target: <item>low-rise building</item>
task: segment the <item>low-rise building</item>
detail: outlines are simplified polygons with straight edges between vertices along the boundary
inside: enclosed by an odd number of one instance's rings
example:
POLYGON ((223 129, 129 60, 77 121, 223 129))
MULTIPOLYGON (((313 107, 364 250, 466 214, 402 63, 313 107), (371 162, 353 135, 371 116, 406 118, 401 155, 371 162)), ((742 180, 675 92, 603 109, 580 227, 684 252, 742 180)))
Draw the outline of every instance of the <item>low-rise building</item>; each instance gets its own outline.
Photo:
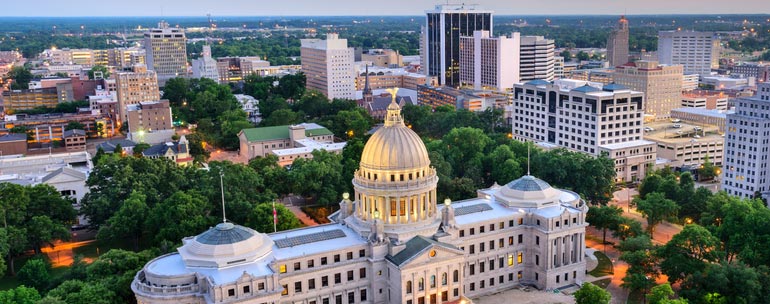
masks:
POLYGON ((184 135, 182 135, 178 142, 168 142, 156 144, 142 151, 143 158, 144 157, 155 159, 165 158, 181 166, 191 165, 194 160, 189 150, 189 143, 184 135))
POLYGON ((154 144, 168 141, 175 132, 173 128, 171 108, 168 100, 162 100, 153 102, 140 102, 136 104, 128 105, 127 110, 128 138, 134 141, 154 144))
POLYGON ((10 133, 5 135, 0 136, 0 157, 9 155, 22 154, 26 154, 28 149, 27 140, 27 134, 10 133))
POLYGON ((55 108, 58 103, 73 101, 72 83, 70 82, 57 84, 53 87, 38 89, 18 90, 2 91, 3 106, 6 113, 12 113, 18 110, 30 110, 39 107, 55 108))
POLYGON ((334 143, 334 134, 324 127, 314 123, 304 123, 296 125, 290 125, 244 129, 238 135, 240 142, 240 155, 249 159, 257 157, 265 157, 271 154, 278 155, 280 165, 290 165, 295 159, 302 158, 312 158, 312 150, 326 150, 330 152, 341 153, 346 143, 334 143))
POLYGON ((375 66, 386 68, 397 68, 403 66, 403 56, 399 54, 398 50, 386 49, 370 49, 361 55, 361 61, 371 62, 375 66))
POLYGON ((682 94, 682 100, 681 107, 698 108, 713 110, 727 110, 728 106, 728 96, 721 92, 702 90, 692 90, 694 91, 689 91, 682 94))
POLYGON ((736 75, 743 78, 747 78, 751 77, 755 78, 759 82, 766 82, 770 81, 770 64, 766 63, 746 62, 732 67, 731 75, 736 75))
POLYGON ((403 68, 391 68, 369 67, 363 67, 357 66, 358 71, 355 78, 356 88, 357 91, 362 91, 366 84, 367 74, 369 79, 369 86, 371 90, 386 89, 395 87, 416 90, 419 85, 435 85, 436 81, 435 77, 428 77, 422 74, 414 73, 410 72, 403 68))
POLYGON ((669 160, 669 165, 675 167, 696 167, 702 165, 705 161, 707 157, 711 163, 717 166, 722 166, 724 143, 724 138, 720 133, 718 127, 711 125, 698 125, 682 122, 664 122, 662 121, 645 125, 645 139, 656 143, 657 147, 657 157, 664 159, 669 160))
POLYGON ((79 129, 73 129, 64 131, 63 136, 62 136, 66 150, 69 152, 86 151, 86 131, 79 129))
POLYGON ((6 115, 0 127, 0 134, 8 134, 13 127, 24 127, 28 129, 31 136, 30 143, 44 143, 57 140, 61 140, 66 126, 71 122, 77 122, 83 125, 86 132, 93 137, 107 137, 115 135, 116 127, 112 118, 94 111, 89 112, 73 113, 56 113, 32 115, 21 114, 11 115, 6 115))
POLYGON ((720 134, 724 134, 726 130, 725 131, 726 118, 727 114, 734 113, 734 111, 715 110, 711 110, 699 108, 679 108, 671 111, 671 118, 687 122, 700 126, 715 126, 720 134))
POLYGON ((733 89, 745 86, 754 86, 755 82, 753 78, 750 79, 746 78, 736 78, 720 76, 710 76, 706 77, 701 77, 701 84, 714 89, 714 90, 718 90, 733 89))
POLYGON ((418 86, 418 104, 430 106, 435 109, 436 107, 448 105, 458 109, 464 109, 477 112, 491 108, 502 109, 509 104, 510 97, 505 93, 492 91, 465 89, 456 89, 444 86, 438 87, 426 86, 418 86))

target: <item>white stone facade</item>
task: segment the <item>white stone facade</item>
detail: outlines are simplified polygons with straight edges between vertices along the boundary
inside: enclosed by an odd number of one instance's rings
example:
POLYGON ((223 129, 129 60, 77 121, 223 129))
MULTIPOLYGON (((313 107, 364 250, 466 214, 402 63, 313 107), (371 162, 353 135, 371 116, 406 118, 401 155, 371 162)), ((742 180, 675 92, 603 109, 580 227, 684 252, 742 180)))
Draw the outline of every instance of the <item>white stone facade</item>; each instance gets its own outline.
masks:
POLYGON ((197 236, 185 238, 179 252, 158 257, 147 264, 136 276, 131 286, 139 303, 399 303, 414 304, 459 302, 523 285, 544 289, 558 288, 582 283, 585 277, 585 217, 588 207, 574 192, 555 189, 543 181, 528 175, 502 186, 479 190, 475 198, 437 206, 435 193, 437 178, 421 139, 402 123, 399 106, 392 102, 384 126, 375 133, 364 148, 361 165, 354 178, 355 202, 343 195, 339 211, 331 216, 331 224, 266 234, 229 223, 222 223, 197 236))

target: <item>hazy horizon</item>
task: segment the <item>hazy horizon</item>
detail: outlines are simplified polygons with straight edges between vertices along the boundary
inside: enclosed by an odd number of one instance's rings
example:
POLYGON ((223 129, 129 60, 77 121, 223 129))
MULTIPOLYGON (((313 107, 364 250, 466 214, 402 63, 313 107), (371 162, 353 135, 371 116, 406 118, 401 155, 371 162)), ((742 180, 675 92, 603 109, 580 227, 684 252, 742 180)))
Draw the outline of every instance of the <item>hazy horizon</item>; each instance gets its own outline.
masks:
MULTIPOLYGON (((431 1, 393 0, 367 3, 351 0, 292 0, 281 2, 270 2, 243 0, 232 0, 227 3, 198 0, 132 0, 130 6, 123 2, 102 2, 97 5, 91 0, 39 0, 34 6, 24 2, 5 3, 0 16, 7 17, 187 17, 204 16, 209 13, 214 17, 243 17, 258 16, 289 17, 334 16, 419 16, 439 3, 446 3, 446 1, 431 1)), ((545 3, 534 4, 530 1, 518 0, 475 0, 478 9, 493 10, 496 15, 511 15, 518 16, 535 15, 672 15, 723 14, 727 15, 744 14, 770 14, 770 0, 741 0, 729 2, 724 1, 670 0, 627 1, 609 0, 552 0, 545 3)))

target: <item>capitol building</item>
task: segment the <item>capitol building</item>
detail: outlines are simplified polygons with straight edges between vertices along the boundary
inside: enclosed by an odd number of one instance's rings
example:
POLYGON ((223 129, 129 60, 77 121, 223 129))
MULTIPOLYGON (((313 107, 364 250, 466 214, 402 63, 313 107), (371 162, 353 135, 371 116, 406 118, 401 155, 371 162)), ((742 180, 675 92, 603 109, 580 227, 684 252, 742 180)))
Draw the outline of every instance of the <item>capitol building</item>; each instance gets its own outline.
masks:
POLYGON ((541 289, 555 289, 583 283, 587 264, 584 258, 587 205, 576 193, 551 187, 548 183, 528 174, 507 184, 478 190, 475 198, 453 202, 447 200, 437 205, 437 174, 430 162, 426 148, 419 136, 404 124, 399 106, 394 102, 388 108, 384 124, 367 142, 353 181, 356 196, 343 195, 339 211, 331 216, 332 223, 268 234, 227 222, 222 223, 196 236, 186 237, 177 252, 158 257, 148 263, 135 277, 131 287, 139 303, 293 303, 316 304, 389 303, 423 304, 446 303, 472 303, 470 299, 522 286, 531 286, 541 289))

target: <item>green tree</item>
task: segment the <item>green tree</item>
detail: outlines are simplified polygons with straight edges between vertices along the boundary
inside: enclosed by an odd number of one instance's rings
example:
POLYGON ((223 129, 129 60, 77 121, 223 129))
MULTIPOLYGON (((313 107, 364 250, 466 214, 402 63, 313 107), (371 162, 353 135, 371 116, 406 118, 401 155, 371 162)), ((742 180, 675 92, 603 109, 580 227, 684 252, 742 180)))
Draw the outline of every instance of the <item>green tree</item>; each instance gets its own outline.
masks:
POLYGON ((84 130, 85 128, 85 127, 82 123, 75 121, 69 121, 65 127, 65 130, 70 130, 77 129, 84 130))
POLYGON ((599 206, 601 207, 590 206, 585 219, 593 226, 602 230, 603 244, 606 244, 606 234, 607 230, 618 226, 622 221, 622 215, 623 211, 620 207, 614 206, 599 206))
POLYGON ((30 81, 32 80, 33 76, 30 70, 25 67, 21 66, 14 66, 8 74, 8 78, 13 79, 13 83, 11 85, 11 89, 16 90, 28 89, 30 81))
POLYGON ((36 254, 41 254, 43 245, 53 246, 53 240, 68 240, 70 237, 70 231, 67 226, 53 221, 52 219, 47 216, 35 216, 30 219, 29 225, 26 230, 29 244, 31 244, 36 254))
POLYGON ((654 231, 656 225, 660 223, 667 218, 675 215, 679 208, 676 203, 669 199, 666 199, 662 193, 655 192, 648 195, 646 199, 638 199, 640 198, 633 199, 638 211, 647 219, 648 229, 651 235, 654 231))
POLYGON ((756 269, 739 262, 735 263, 722 262, 718 264, 709 264, 706 270, 689 276, 684 280, 681 286, 680 295, 685 298, 700 303, 760 303, 765 297, 763 291, 761 278, 756 269))
POLYGON ((121 302, 114 292, 99 282, 86 282, 79 280, 68 280, 63 283, 49 292, 44 300, 52 301, 57 300, 69 304, 108 304, 121 302))
POLYGON ((591 283, 587 282, 582 285, 580 289, 574 293, 576 304, 609 304, 611 299, 611 294, 607 291, 591 283))
POLYGON ((702 180, 713 180, 716 175, 717 169, 719 169, 712 164, 708 155, 705 156, 704 162, 700 167, 698 170, 699 179, 702 180))
POLYGON ((99 72, 103 75, 101 75, 102 79, 108 79, 111 73, 110 72, 109 68, 106 67, 101 65, 95 65, 88 71, 88 75, 89 79, 96 79, 95 74, 97 73, 95 72, 99 72))
POLYGON ((0 303, 27 304, 36 304, 41 298, 39 292, 35 288, 27 287, 22 285, 15 288, 7 290, 0 291, 0 303))
MULTIPOLYGON (((267 233, 273 233, 273 203, 262 203, 255 206, 254 210, 246 224, 249 227, 251 227, 260 232, 267 233)), ((275 208, 277 215, 277 221, 276 225, 277 231, 287 230, 302 227, 301 223, 292 212, 282 204, 275 204, 275 208)))
POLYGON ((116 240, 130 238, 133 242, 134 250, 139 250, 139 242, 143 233, 143 228, 144 222, 148 214, 149 209, 146 202, 146 196, 134 190, 129 196, 121 205, 115 214, 107 220, 106 224, 100 228, 97 237, 98 239, 109 240, 116 240))
POLYGON ((129 303, 135 299, 130 287, 131 282, 136 274, 145 264, 158 255, 157 252, 147 250, 140 252, 133 252, 116 249, 112 249, 95 260, 87 269, 88 277, 85 282, 93 283, 97 282, 103 285, 106 290, 113 291, 120 301, 111 301, 110 303, 122 302, 129 303))
POLYGON ((302 158, 295 160, 289 173, 289 178, 293 187, 293 193, 301 194, 306 197, 313 197, 319 204, 328 205, 338 202, 341 193, 345 191, 346 185, 349 181, 342 181, 342 168, 341 155, 325 151, 316 150, 312 152, 313 158, 309 159, 302 158))
POLYGON ((290 109, 290 105, 288 104, 284 98, 277 96, 272 95, 265 99, 260 99, 259 107, 259 111, 262 117, 262 119, 266 119, 270 117, 272 113, 278 110, 286 109, 290 109))
POLYGON ((580 61, 585 61, 590 59, 590 55, 587 53, 583 51, 579 51, 576 56, 576 58, 580 61))
POLYGON ((268 117, 260 122, 260 126, 269 126, 290 125, 300 123, 304 119, 304 114, 295 112, 290 109, 280 109, 275 111, 268 117))
POLYGON ((688 275, 704 271, 708 264, 718 262, 722 255, 719 252, 721 245, 719 239, 714 236, 705 228, 694 224, 690 224, 685 226, 681 232, 673 236, 669 242, 657 250, 656 254, 661 260, 660 266, 661 272, 667 275, 669 282, 674 283, 681 281, 688 275))
POLYGON ((640 236, 646 233, 643 228, 640 222, 636 221, 636 220, 624 217, 621 217, 621 220, 616 227, 609 228, 613 230, 613 236, 621 239, 622 240, 626 240, 627 238, 640 236))
POLYGON ((565 49, 565 50, 558 55, 564 58, 564 62, 570 62, 572 58, 571 52, 570 51, 565 49))
POLYGON ((185 237, 198 234, 214 224, 218 219, 212 215, 211 203, 207 202, 208 199, 197 191, 187 191, 189 192, 178 191, 170 197, 154 207, 148 217, 145 223, 145 227, 147 227, 149 234, 154 236, 155 244, 160 244, 164 241, 173 242, 177 242, 185 237), (175 223, 173 226, 166 223, 175 223))
MULTIPOLYGON (((674 296, 674 292, 669 283, 664 283, 664 284, 653 287, 650 291, 646 296, 648 303, 653 304, 661 304, 678 303, 682 302, 671 302, 671 297, 674 296)), ((687 303, 685 300, 683 303, 687 303)))
POLYGON ((135 145, 133 149, 132 149, 134 157, 142 157, 144 151, 150 148, 151 146, 150 144, 142 142, 135 145))
POLYGON ((51 278, 49 272, 49 265, 41 258, 35 258, 27 261, 18 272, 18 276, 19 282, 25 285, 30 286, 38 290, 46 290, 51 281, 51 278))

